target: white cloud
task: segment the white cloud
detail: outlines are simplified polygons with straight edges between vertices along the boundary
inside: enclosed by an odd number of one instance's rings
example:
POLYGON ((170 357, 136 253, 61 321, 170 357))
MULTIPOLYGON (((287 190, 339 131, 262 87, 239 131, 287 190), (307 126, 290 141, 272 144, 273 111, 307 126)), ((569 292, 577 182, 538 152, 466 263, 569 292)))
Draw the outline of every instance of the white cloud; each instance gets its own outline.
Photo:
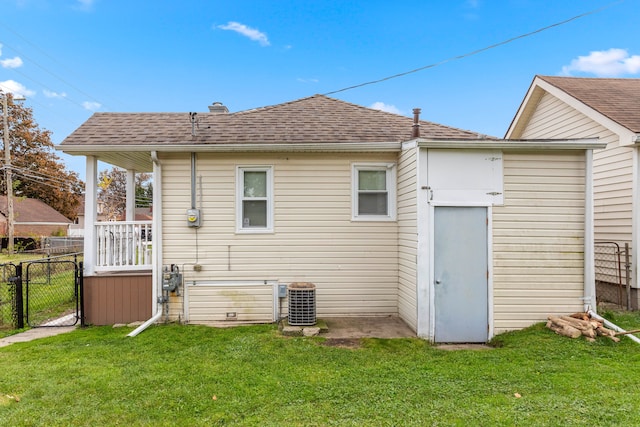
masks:
POLYGON ((82 106, 86 109, 90 111, 94 111, 98 110, 101 106, 101 104, 97 102, 92 102, 86 101, 82 103, 82 106))
POLYGON ((65 92, 59 93, 45 89, 44 88, 43 93, 47 98, 65 98, 67 95, 65 92))
POLYGON ((398 114, 402 114, 400 110, 396 107, 394 105, 390 105, 377 101, 379 102, 375 102, 369 107, 372 109, 379 110, 391 113, 398 114))
POLYGON ((36 95, 34 91, 28 89, 20 83, 13 80, 8 80, 0 82, 0 87, 3 91, 11 93, 14 95, 21 95, 25 97, 28 97, 36 95))
POLYGON ((319 81, 318 79, 312 78, 297 78, 297 81, 303 83, 318 83, 319 81))
POLYGON ((19 57, 15 57, 8 59, 0 60, 0 65, 4 68, 18 68, 22 66, 23 62, 21 58, 19 57))
POLYGON ((572 60, 570 64, 562 67, 562 75, 569 75, 573 72, 590 73, 600 77, 614 77, 629 74, 635 74, 640 73, 640 55, 632 55, 631 57, 626 49, 613 48, 605 51, 591 51, 588 56, 578 56, 578 58, 572 60))
POLYGON ((237 22, 230 21, 227 25, 218 25, 217 28, 224 30, 234 31, 254 41, 256 41, 262 46, 269 46, 270 43, 266 34, 258 30, 237 22))

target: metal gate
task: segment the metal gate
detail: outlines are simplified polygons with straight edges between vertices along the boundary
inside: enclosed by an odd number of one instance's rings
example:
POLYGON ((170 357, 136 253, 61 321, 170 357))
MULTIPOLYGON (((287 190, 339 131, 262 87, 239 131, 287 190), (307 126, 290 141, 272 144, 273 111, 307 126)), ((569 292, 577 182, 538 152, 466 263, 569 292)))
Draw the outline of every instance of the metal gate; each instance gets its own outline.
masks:
POLYGON ((24 327, 23 314, 23 309, 22 288, 20 278, 20 270, 21 266, 10 263, 0 265, 0 329, 18 329, 24 327))
POLYGON ((82 264, 71 260, 44 259, 22 263, 24 278, 23 282, 24 290, 25 317, 27 324, 31 327, 73 326, 82 321, 82 264))

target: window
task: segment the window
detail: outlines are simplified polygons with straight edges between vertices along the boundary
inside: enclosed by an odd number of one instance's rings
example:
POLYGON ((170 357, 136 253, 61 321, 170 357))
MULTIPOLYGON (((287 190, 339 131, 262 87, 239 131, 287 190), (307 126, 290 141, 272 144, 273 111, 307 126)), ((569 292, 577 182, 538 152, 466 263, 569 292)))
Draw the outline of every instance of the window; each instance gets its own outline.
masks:
POLYGON ((237 180, 237 230, 241 232, 270 232, 273 228, 272 174, 272 167, 266 166, 264 167, 238 167, 237 180))
POLYGON ((353 220, 395 220, 395 164, 353 164, 353 220))

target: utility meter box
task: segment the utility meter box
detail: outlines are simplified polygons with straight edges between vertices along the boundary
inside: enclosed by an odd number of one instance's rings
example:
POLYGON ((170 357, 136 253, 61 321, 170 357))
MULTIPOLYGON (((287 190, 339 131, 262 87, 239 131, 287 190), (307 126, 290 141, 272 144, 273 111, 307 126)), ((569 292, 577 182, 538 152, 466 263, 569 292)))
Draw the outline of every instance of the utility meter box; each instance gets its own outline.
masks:
POLYGON ((198 209, 190 209, 188 210, 187 211, 187 225, 190 227, 200 227, 201 223, 201 219, 200 210, 198 209))
POLYGON ((178 266, 174 265, 169 266, 165 266, 163 270, 163 274, 162 287, 164 291, 174 292, 178 288, 182 281, 182 275, 179 271, 178 266))

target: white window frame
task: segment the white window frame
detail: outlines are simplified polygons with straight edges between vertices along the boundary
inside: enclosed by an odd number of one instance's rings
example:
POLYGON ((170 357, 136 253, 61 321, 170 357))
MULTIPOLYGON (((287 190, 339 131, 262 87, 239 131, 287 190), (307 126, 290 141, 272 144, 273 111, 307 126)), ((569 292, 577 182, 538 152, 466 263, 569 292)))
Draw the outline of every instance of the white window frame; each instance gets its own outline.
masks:
POLYGON ((396 171, 397 167, 395 163, 352 163, 352 221, 396 221, 396 171), (386 176, 387 204, 387 215, 360 215, 358 211, 359 199, 359 171, 386 171, 386 176))
POLYGON ((250 234, 273 233, 273 166, 236 166, 236 233, 250 234), (266 221, 266 227, 244 227, 243 216, 243 201, 248 200, 244 195, 244 172, 266 172, 266 177, 267 181, 266 186, 266 197, 262 198, 256 198, 253 200, 264 199, 267 203, 266 212, 267 216, 266 221))

